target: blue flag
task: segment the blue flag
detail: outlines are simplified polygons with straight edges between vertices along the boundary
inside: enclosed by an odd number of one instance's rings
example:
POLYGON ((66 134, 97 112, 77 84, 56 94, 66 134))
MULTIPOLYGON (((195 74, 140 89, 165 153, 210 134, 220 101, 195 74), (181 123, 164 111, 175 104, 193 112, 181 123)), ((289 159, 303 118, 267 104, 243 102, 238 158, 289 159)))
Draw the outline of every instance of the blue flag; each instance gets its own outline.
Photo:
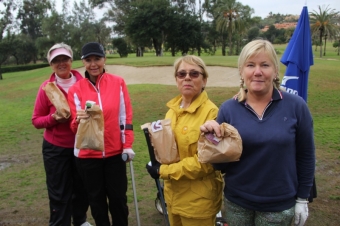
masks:
POLYGON ((307 103, 308 78, 310 66, 314 64, 312 48, 312 44, 308 11, 307 6, 304 6, 294 32, 281 59, 281 63, 287 66, 284 76, 282 80, 281 86, 285 88, 287 92, 295 94, 301 96, 307 103))

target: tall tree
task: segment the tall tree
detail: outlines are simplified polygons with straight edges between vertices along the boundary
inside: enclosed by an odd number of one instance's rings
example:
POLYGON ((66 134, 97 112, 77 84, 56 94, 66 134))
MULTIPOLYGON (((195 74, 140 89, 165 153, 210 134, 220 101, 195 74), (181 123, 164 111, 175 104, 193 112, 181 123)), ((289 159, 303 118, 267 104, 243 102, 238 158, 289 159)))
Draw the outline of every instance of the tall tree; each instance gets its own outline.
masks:
MULTIPOLYGON (((48 17, 48 13, 49 11, 52 7, 50 0, 24 0, 22 5, 19 9, 17 17, 20 21, 21 22, 20 27, 22 33, 26 35, 34 42, 38 37, 42 37, 43 36, 42 29, 42 24, 44 19, 48 17)), ((32 53, 33 55, 33 59, 34 63, 36 63, 38 52, 39 51, 35 48, 32 53)))
POLYGON ((19 9, 17 17, 21 22, 20 27, 22 33, 30 36, 33 41, 37 38, 42 36, 42 23, 44 19, 48 17, 48 13, 52 6, 50 0, 24 0, 23 3, 22 7, 19 9))
POLYGON ((67 22, 63 16, 63 15, 54 10, 52 10, 51 15, 44 20, 42 22, 42 35, 38 38, 43 37, 48 37, 51 41, 56 43, 61 42, 66 42, 67 44, 67 40, 69 37, 69 32, 66 28, 67 26, 67 22))
POLYGON ((108 44, 111 44, 109 40, 110 38, 111 29, 106 26, 105 21, 101 20, 96 20, 95 16, 94 7, 90 1, 88 4, 87 0, 82 0, 77 3, 75 1, 71 13, 67 17, 66 21, 68 22, 65 28, 68 32, 69 38, 67 42, 72 47, 74 54, 74 59, 79 59, 81 55, 81 49, 84 44, 91 41, 95 41, 101 43, 104 47, 108 44))
POLYGON ((256 24, 257 20, 256 19, 252 19, 251 16, 254 12, 254 9, 247 5, 242 5, 239 15, 239 19, 238 23, 235 24, 235 27, 237 31, 236 36, 236 52, 237 56, 239 54, 241 50, 241 46, 244 44, 242 40, 247 39, 247 33, 251 26, 252 25, 256 24))
POLYGON ((36 48, 35 42, 33 42, 31 38, 27 35, 20 33, 22 34, 13 35, 13 38, 12 43, 15 44, 13 50, 10 51, 12 55, 16 60, 17 65, 22 64, 27 64, 31 62, 35 56, 34 55, 36 48))
POLYGON ((229 49, 229 55, 232 55, 233 51, 232 34, 238 29, 243 29, 246 23, 245 19, 250 16, 252 11, 254 11, 249 7, 248 7, 250 11, 247 12, 247 11, 243 5, 235 0, 218 0, 216 3, 216 8, 214 9, 214 13, 216 16, 216 25, 217 25, 216 29, 222 32, 226 31, 228 35, 229 49))
POLYGON ((126 18, 125 23, 125 31, 128 36, 132 39, 133 43, 139 45, 146 46, 151 40, 157 56, 162 56, 162 50, 167 32, 171 24, 171 17, 173 11, 169 4, 168 0, 158 0, 150 1, 146 0, 146 1, 137 2, 133 3, 130 13, 126 18))
POLYGON ((173 57, 179 51, 184 55, 191 51, 197 50, 199 52, 201 47, 203 44, 203 35, 201 31, 201 24, 197 16, 187 13, 181 14, 176 11, 172 15, 170 24, 166 33, 166 45, 169 50, 170 48, 173 57))
MULTIPOLYGON (((328 6, 324 7, 318 6, 318 11, 315 10, 310 13, 310 18, 311 30, 313 34, 319 34, 319 42, 321 46, 322 44, 322 38, 324 37, 335 38, 339 31, 339 28, 336 23, 337 23, 336 19, 339 15, 339 11, 335 11, 335 9, 328 8, 330 7, 328 6)), ((322 48, 320 45, 320 59, 322 56, 322 48)), ((326 43, 326 38, 325 41, 326 43)))
POLYGON ((17 2, 13 0, 3 0, 1 1, 0 2, 0 80, 4 79, 3 78, 1 68, 1 66, 7 59, 10 56, 11 52, 9 48, 12 47, 11 43, 11 39, 8 39, 4 40, 4 37, 7 32, 7 36, 10 36, 10 31, 12 27, 14 18, 13 16, 13 12, 15 11, 17 6, 17 2))

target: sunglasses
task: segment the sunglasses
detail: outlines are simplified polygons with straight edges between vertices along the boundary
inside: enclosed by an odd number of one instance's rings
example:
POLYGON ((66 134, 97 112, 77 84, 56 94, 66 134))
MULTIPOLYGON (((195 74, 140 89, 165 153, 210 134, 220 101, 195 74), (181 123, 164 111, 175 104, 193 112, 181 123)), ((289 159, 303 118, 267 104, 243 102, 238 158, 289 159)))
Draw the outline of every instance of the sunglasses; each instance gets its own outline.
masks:
POLYGON ((181 79, 184 79, 188 73, 191 79, 192 78, 198 78, 200 74, 202 74, 201 72, 192 70, 192 71, 187 72, 185 71, 178 71, 176 74, 177 77, 181 79))

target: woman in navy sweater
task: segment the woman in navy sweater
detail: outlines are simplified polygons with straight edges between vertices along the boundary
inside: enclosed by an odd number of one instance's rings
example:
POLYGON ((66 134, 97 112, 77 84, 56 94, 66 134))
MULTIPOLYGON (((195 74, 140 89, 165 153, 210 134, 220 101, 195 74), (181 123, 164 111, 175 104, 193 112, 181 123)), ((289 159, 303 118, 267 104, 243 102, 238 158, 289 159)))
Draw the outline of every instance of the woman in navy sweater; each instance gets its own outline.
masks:
POLYGON ((315 150, 313 134, 313 121, 309 110, 305 102, 301 97, 285 92, 280 91, 279 73, 279 63, 274 48, 270 42, 263 40, 256 40, 247 44, 243 49, 239 57, 238 63, 241 79, 240 92, 233 98, 223 103, 220 108, 216 121, 209 121, 201 126, 201 132, 213 132, 220 137, 219 125, 223 122, 233 125, 238 131, 242 139, 243 152, 239 162, 215 164, 215 168, 224 172, 225 186, 224 190, 227 222, 229 226, 238 225, 291 225, 295 215, 295 225, 304 225, 308 215, 307 201, 313 181, 315 166, 315 150))

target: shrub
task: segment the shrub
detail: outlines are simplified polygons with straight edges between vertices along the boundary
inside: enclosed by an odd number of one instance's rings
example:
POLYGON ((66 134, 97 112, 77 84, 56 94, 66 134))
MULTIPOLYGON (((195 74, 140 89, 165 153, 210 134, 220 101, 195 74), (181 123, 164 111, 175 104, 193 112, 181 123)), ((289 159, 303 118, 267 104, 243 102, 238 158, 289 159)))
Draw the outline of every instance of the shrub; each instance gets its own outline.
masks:
POLYGON ((113 47, 117 49, 117 51, 122 59, 122 57, 127 57, 128 55, 128 47, 126 41, 122 38, 114 38, 112 41, 113 47))

